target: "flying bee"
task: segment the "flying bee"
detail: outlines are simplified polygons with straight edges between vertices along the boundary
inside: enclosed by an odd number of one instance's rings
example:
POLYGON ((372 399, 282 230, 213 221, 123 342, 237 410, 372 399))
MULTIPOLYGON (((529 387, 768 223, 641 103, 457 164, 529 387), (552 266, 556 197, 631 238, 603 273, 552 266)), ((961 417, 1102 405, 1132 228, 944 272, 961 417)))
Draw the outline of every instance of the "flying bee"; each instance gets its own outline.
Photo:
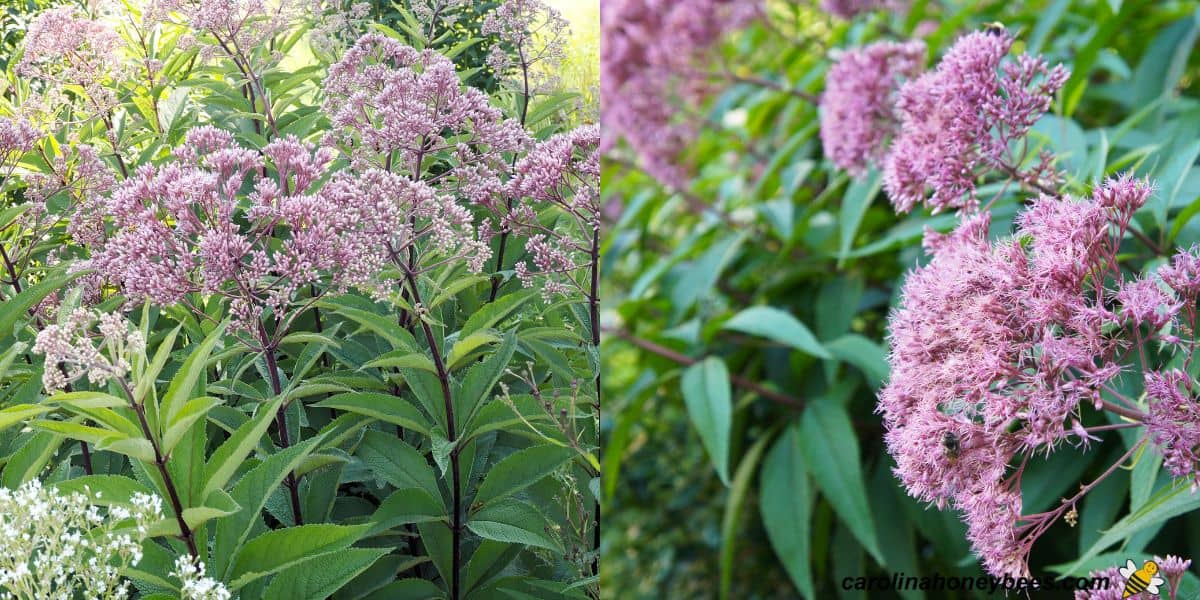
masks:
POLYGON ((988 34, 998 36, 1002 35, 1006 32, 1006 28, 1003 23, 997 21, 984 25, 984 31, 988 34))
POLYGON ((957 460, 961 453, 961 447, 960 438, 953 432, 948 430, 944 432, 942 441, 943 451, 946 457, 952 462, 957 460))
POLYGON ((1119 568, 1119 572, 1126 580, 1122 598, 1128 598, 1145 590, 1154 595, 1159 594, 1159 586, 1165 582, 1163 578, 1156 576, 1159 568, 1155 561, 1145 561, 1141 569, 1135 570, 1135 563, 1131 560, 1127 560, 1126 566, 1119 568))

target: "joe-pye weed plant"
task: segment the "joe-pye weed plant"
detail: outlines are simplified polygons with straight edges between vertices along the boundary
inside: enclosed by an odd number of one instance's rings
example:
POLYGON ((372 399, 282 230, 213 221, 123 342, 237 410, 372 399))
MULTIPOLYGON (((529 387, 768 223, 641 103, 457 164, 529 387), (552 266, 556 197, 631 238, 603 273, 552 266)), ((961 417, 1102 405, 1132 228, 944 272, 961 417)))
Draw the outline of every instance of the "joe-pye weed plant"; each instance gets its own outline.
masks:
MULTIPOLYGON (((389 598, 596 597, 598 593, 599 460, 598 127, 565 128, 560 119, 578 98, 547 77, 570 37, 565 21, 541 1, 515 0, 487 6, 450 1, 399 3, 384 24, 371 4, 313 1, 116 0, 48 9, 36 15, 6 74, 0 106, 1 256, 0 353, 0 485, 29 495, 50 489, 92 512, 75 528, 120 527, 148 501, 160 512, 139 522, 105 584, 108 597, 269 598, 389 598), (503 82, 493 94, 466 84, 482 71, 503 82), (478 64, 455 64, 464 56, 487 57, 478 64)), ((90 593, 68 576, 33 589, 19 577, 5 577, 0 587, 20 598, 90 593)), ((14 555, 6 574, 35 572, 41 559, 14 555)))

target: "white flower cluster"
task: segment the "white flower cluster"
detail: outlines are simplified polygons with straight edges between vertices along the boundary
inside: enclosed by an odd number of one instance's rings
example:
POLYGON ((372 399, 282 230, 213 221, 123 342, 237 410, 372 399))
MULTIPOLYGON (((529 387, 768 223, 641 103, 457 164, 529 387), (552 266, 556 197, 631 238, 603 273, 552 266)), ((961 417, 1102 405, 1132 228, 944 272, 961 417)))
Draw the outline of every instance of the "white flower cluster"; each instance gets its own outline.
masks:
POLYGON ((139 563, 142 557, 141 544, 151 524, 162 518, 162 504, 158 497, 138 493, 133 495, 129 506, 113 505, 105 511, 80 493, 62 494, 56 490, 43 487, 39 480, 32 480, 16 490, 0 489, 0 599, 70 600, 75 598, 122 599, 128 596, 130 583, 121 580, 120 569, 139 563))
POLYGON ((178 557, 175 563, 175 569, 170 574, 182 580, 181 597, 185 600, 230 600, 232 594, 221 582, 206 576, 205 564, 198 560, 193 561, 188 555, 178 557))
POLYGON ((49 391, 63 389, 68 384, 86 375, 92 384, 99 384, 114 378, 123 377, 130 369, 130 357, 143 355, 145 351, 145 340, 140 330, 130 330, 128 320, 117 314, 107 313, 103 314, 80 307, 67 316, 63 322, 45 327, 37 336, 32 352, 46 355, 46 367, 43 373, 43 385, 49 391), (99 348, 90 333, 91 325, 99 321, 99 348))

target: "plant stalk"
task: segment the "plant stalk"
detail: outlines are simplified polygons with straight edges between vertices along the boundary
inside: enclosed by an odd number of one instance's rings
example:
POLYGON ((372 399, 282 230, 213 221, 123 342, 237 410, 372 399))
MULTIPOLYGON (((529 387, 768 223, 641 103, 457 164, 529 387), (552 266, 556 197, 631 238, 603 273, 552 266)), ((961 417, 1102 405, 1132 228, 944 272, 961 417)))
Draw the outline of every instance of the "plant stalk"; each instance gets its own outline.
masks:
MULTIPOLYGON (((450 600, 458 600, 460 595, 461 533, 462 528, 461 491, 461 481, 459 449, 455 447, 450 451, 452 503, 451 525, 452 541, 452 555, 450 593, 450 600)), ((447 426, 447 440, 452 446, 457 439, 454 409, 449 373, 444 362, 431 327, 418 313, 415 318, 420 322, 431 352, 443 397, 447 426)), ((416 278, 411 268, 406 268, 405 273, 412 295, 415 309, 419 309, 422 303, 416 278)))
POLYGON ((168 457, 163 454, 159 445, 145 416, 144 406, 137 402, 133 392, 125 381, 119 380, 130 402, 130 406, 137 415, 142 431, 146 438, 151 444, 155 457, 155 465, 164 483, 181 533, 181 537, 187 546, 190 554, 194 559, 199 557, 198 551, 193 533, 185 521, 183 514, 183 507, 175 485, 167 467, 168 457))
MULTIPOLYGON (((272 390, 275 396, 279 396, 282 392, 281 384, 278 374, 278 366, 275 354, 275 345, 267 340, 265 329, 260 322, 260 337, 264 345, 263 349, 272 390)), ((288 489, 293 517, 295 525, 304 525, 298 491, 298 483, 294 471, 288 473, 284 480, 284 485, 288 489)), ((281 448, 286 449, 290 447, 290 438, 286 422, 286 403, 281 403, 276 415, 276 424, 281 448)))

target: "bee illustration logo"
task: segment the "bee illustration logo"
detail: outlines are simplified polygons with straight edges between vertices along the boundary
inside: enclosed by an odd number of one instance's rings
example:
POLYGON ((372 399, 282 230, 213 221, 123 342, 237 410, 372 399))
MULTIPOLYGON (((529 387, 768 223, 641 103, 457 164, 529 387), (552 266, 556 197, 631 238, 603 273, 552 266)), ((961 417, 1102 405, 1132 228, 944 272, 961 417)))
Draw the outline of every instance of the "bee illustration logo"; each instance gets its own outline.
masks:
POLYGON ((1135 570, 1136 566, 1132 560, 1127 560, 1126 566, 1118 569, 1121 576, 1127 579, 1122 598, 1128 598, 1145 590, 1154 595, 1159 594, 1159 587, 1166 581, 1157 575, 1159 568, 1155 561, 1146 561, 1140 569, 1135 570))

